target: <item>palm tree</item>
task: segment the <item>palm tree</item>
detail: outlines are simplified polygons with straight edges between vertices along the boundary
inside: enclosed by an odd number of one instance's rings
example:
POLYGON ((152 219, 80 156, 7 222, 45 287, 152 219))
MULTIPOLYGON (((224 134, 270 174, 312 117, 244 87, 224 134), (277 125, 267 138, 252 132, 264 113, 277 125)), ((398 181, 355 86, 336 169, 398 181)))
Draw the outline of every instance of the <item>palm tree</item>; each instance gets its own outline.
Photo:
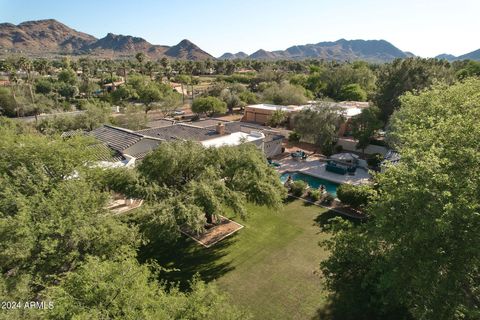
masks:
MULTIPOLYGON (((33 92, 33 76, 32 72, 33 68, 33 64, 31 60, 25 57, 22 57, 18 60, 17 65, 18 63, 18 68, 21 69, 26 72, 27 76, 26 82, 27 86, 28 87, 32 105, 33 105, 33 109, 36 110, 34 93, 33 92)), ((38 121, 36 112, 35 114, 35 118, 36 122, 38 121)))
POLYGON ((8 66, 7 66, 9 74, 9 80, 12 92, 12 96, 15 104, 15 109, 18 117, 20 116, 19 111, 19 106, 18 101, 16 95, 16 89, 18 82, 18 78, 16 70, 14 66, 10 65, 8 66))
POLYGON ((130 68, 130 65, 128 61, 124 60, 120 62, 120 69, 122 70, 122 74, 124 79, 124 82, 127 83, 127 75, 130 68))
POLYGON ((143 67, 143 62, 145 61, 146 57, 146 55, 142 52, 138 52, 135 56, 135 57, 138 62, 139 67, 141 75, 142 74, 144 73, 142 71, 143 67))

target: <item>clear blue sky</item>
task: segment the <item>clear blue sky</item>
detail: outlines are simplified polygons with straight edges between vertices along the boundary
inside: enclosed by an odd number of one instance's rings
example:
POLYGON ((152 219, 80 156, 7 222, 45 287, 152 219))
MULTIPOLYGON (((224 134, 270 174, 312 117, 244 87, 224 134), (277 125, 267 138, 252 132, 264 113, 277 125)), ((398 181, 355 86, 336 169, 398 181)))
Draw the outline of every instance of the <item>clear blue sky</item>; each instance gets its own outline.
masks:
POLYGON ((18 23, 29 20, 54 18, 79 31, 102 37, 109 32, 142 37, 154 44, 174 45, 185 37, 216 57, 227 51, 243 51, 250 53, 261 48, 268 50, 284 49, 292 45, 336 40, 340 38, 351 39, 385 39, 404 51, 409 51, 422 56, 434 56, 441 53, 463 54, 480 48, 480 41, 477 34, 480 29, 480 0, 394 0, 236 0, 184 0, 180 1, 146 0, 96 0, 56 0, 0 0, 0 22, 18 23))

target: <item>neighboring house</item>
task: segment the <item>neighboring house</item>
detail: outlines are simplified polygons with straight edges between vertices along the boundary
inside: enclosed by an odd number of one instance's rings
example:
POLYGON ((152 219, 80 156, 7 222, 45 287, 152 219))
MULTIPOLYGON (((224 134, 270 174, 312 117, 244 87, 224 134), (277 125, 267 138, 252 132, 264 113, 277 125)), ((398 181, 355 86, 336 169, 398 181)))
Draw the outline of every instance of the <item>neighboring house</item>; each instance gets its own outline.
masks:
POLYGON ((99 164, 106 167, 127 166, 134 166, 137 161, 141 161, 145 156, 157 148, 163 141, 180 140, 196 141, 207 147, 214 147, 238 145, 246 142, 256 145, 268 158, 282 153, 282 144, 284 137, 276 132, 262 126, 247 124, 240 122, 228 122, 209 119, 195 122, 173 124, 166 126, 141 130, 135 132, 127 129, 106 125, 89 132, 85 132, 81 130, 66 132, 62 134, 63 138, 80 134, 95 137, 100 143, 93 146, 98 149, 102 148, 103 156, 98 158, 99 164), (115 156, 107 157, 108 151, 115 156))
POLYGON ((157 148, 160 143, 165 140, 152 137, 146 137, 143 135, 127 129, 106 125, 105 125, 92 131, 89 134, 108 145, 112 149, 120 153, 131 160, 131 165, 134 165, 136 160, 140 160, 147 154, 157 148))
POLYGON ((314 106, 338 109, 338 113, 342 115, 345 121, 340 125, 338 133, 339 136, 343 136, 349 129, 349 125, 352 118, 360 114, 364 108, 369 106, 368 102, 345 101, 343 102, 316 102, 312 101, 307 105, 290 105, 286 106, 267 104, 259 104, 246 106, 242 121, 252 123, 263 125, 267 124, 272 115, 276 111, 281 111, 285 113, 287 117, 287 125, 292 129, 294 116, 301 111, 308 108, 312 108, 314 106))
POLYGON ((195 126, 200 127, 211 129, 215 128, 217 124, 222 123, 225 127, 225 131, 228 133, 242 132, 247 133, 251 133, 260 132, 264 134, 264 145, 263 150, 265 154, 268 158, 281 154, 283 151, 283 141, 285 137, 277 131, 268 127, 262 125, 237 121, 230 122, 222 120, 214 119, 206 119, 193 122, 191 124, 195 126))
POLYGON ((175 120, 160 119, 158 120, 154 120, 147 123, 146 126, 149 128, 154 128, 171 126, 171 125, 175 124, 175 120))
POLYGON ((196 122, 192 123, 179 123, 171 126, 141 130, 137 132, 143 135, 158 138, 165 140, 186 140, 197 141, 206 147, 218 147, 226 145, 238 145, 245 142, 249 142, 255 144, 259 149, 264 150, 264 145, 265 135, 260 132, 248 132, 236 131, 234 132, 226 130, 225 122, 217 121, 214 126, 209 123, 207 127, 195 126, 196 122))
POLYGON ((289 120, 293 118, 292 115, 302 110, 303 110, 304 106, 294 106, 296 105, 285 106, 269 104, 258 104, 254 105, 245 106, 244 115, 241 121, 255 123, 263 125, 266 125, 274 112, 279 111, 285 112, 289 120))
POLYGON ((120 86, 124 84, 125 82, 124 80, 120 80, 115 82, 109 83, 103 85, 103 89, 107 91, 107 92, 111 92, 115 90, 120 86))

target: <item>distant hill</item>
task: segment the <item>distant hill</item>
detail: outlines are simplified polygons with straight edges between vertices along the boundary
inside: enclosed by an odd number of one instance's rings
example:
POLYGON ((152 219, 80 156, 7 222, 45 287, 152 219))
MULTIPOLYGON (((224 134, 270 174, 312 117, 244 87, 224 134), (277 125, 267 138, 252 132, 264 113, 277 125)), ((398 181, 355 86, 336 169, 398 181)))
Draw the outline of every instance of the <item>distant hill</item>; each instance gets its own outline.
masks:
POLYGON ((95 37, 72 29, 61 23, 55 20, 51 19, 49 20, 44 20, 23 22, 17 26, 9 23, 4 23, 0 24, 0 47, 2 51, 9 50, 37 53, 41 52, 50 53, 55 53, 59 52, 68 53, 73 53, 82 48, 97 40, 95 37))
MULTIPOLYGON (((385 62, 393 60, 397 58, 404 58, 414 56, 412 53, 402 51, 390 43, 384 40, 349 40, 341 39, 333 42, 320 42, 316 44, 297 45, 286 49, 287 50, 268 51, 261 49, 248 56, 248 59, 263 60, 288 59, 302 60, 303 59, 321 59, 339 61, 344 61, 363 60, 373 62, 385 62)), ((226 53, 219 58, 229 58, 231 54, 226 53)))
POLYGON ((53 19, 24 22, 18 25, 7 23, 0 24, 0 54, 20 53, 32 56, 50 56, 70 54, 75 55, 83 55, 87 54, 103 58, 114 58, 133 57, 136 53, 141 52, 154 59, 166 57, 176 59, 201 60, 213 57, 188 40, 183 40, 178 44, 172 47, 152 44, 142 38, 125 35, 116 35, 109 32, 104 38, 98 39, 88 34, 77 31, 53 19))
POLYGON ((244 52, 241 51, 234 54, 228 52, 223 54, 223 55, 218 58, 218 59, 223 60, 227 60, 242 59, 246 59, 248 56, 249 55, 244 52))
POLYGON ((458 56, 456 56, 449 54, 442 54, 435 57, 435 58, 440 59, 444 59, 450 61, 462 60, 466 60, 467 59, 480 61, 480 49, 458 56))
POLYGON ((209 58, 213 58, 211 55, 201 49, 193 43, 186 39, 185 39, 176 45, 169 48, 165 51, 165 55, 179 59, 192 60, 204 60, 209 58))
POLYGON ((435 58, 438 59, 442 59, 450 61, 452 61, 456 59, 456 56, 449 54, 444 53, 444 54, 437 55, 435 58))
POLYGON ((469 53, 462 55, 457 58, 460 60, 468 59, 475 60, 480 60, 480 49, 473 51, 469 53))

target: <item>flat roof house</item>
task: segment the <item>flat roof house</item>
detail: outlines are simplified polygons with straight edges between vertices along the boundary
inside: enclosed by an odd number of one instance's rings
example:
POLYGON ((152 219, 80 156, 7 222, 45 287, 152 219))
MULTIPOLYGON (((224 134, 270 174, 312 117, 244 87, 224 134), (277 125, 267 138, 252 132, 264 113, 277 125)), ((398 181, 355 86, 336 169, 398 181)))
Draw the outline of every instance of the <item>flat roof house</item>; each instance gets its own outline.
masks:
POLYGON ((360 114, 364 108, 369 106, 368 102, 347 101, 339 102, 326 102, 320 101, 318 102, 312 101, 305 105, 290 105, 286 106, 267 104, 258 104, 246 106, 244 115, 242 119, 243 122, 253 123, 262 125, 266 125, 274 112, 277 111, 284 111, 287 115, 287 122, 289 127, 293 127, 293 119, 296 114, 305 109, 310 108, 334 108, 338 109, 338 113, 342 115, 345 119, 345 122, 340 125, 339 132, 339 136, 342 136, 348 129, 348 124, 352 118, 360 114))

